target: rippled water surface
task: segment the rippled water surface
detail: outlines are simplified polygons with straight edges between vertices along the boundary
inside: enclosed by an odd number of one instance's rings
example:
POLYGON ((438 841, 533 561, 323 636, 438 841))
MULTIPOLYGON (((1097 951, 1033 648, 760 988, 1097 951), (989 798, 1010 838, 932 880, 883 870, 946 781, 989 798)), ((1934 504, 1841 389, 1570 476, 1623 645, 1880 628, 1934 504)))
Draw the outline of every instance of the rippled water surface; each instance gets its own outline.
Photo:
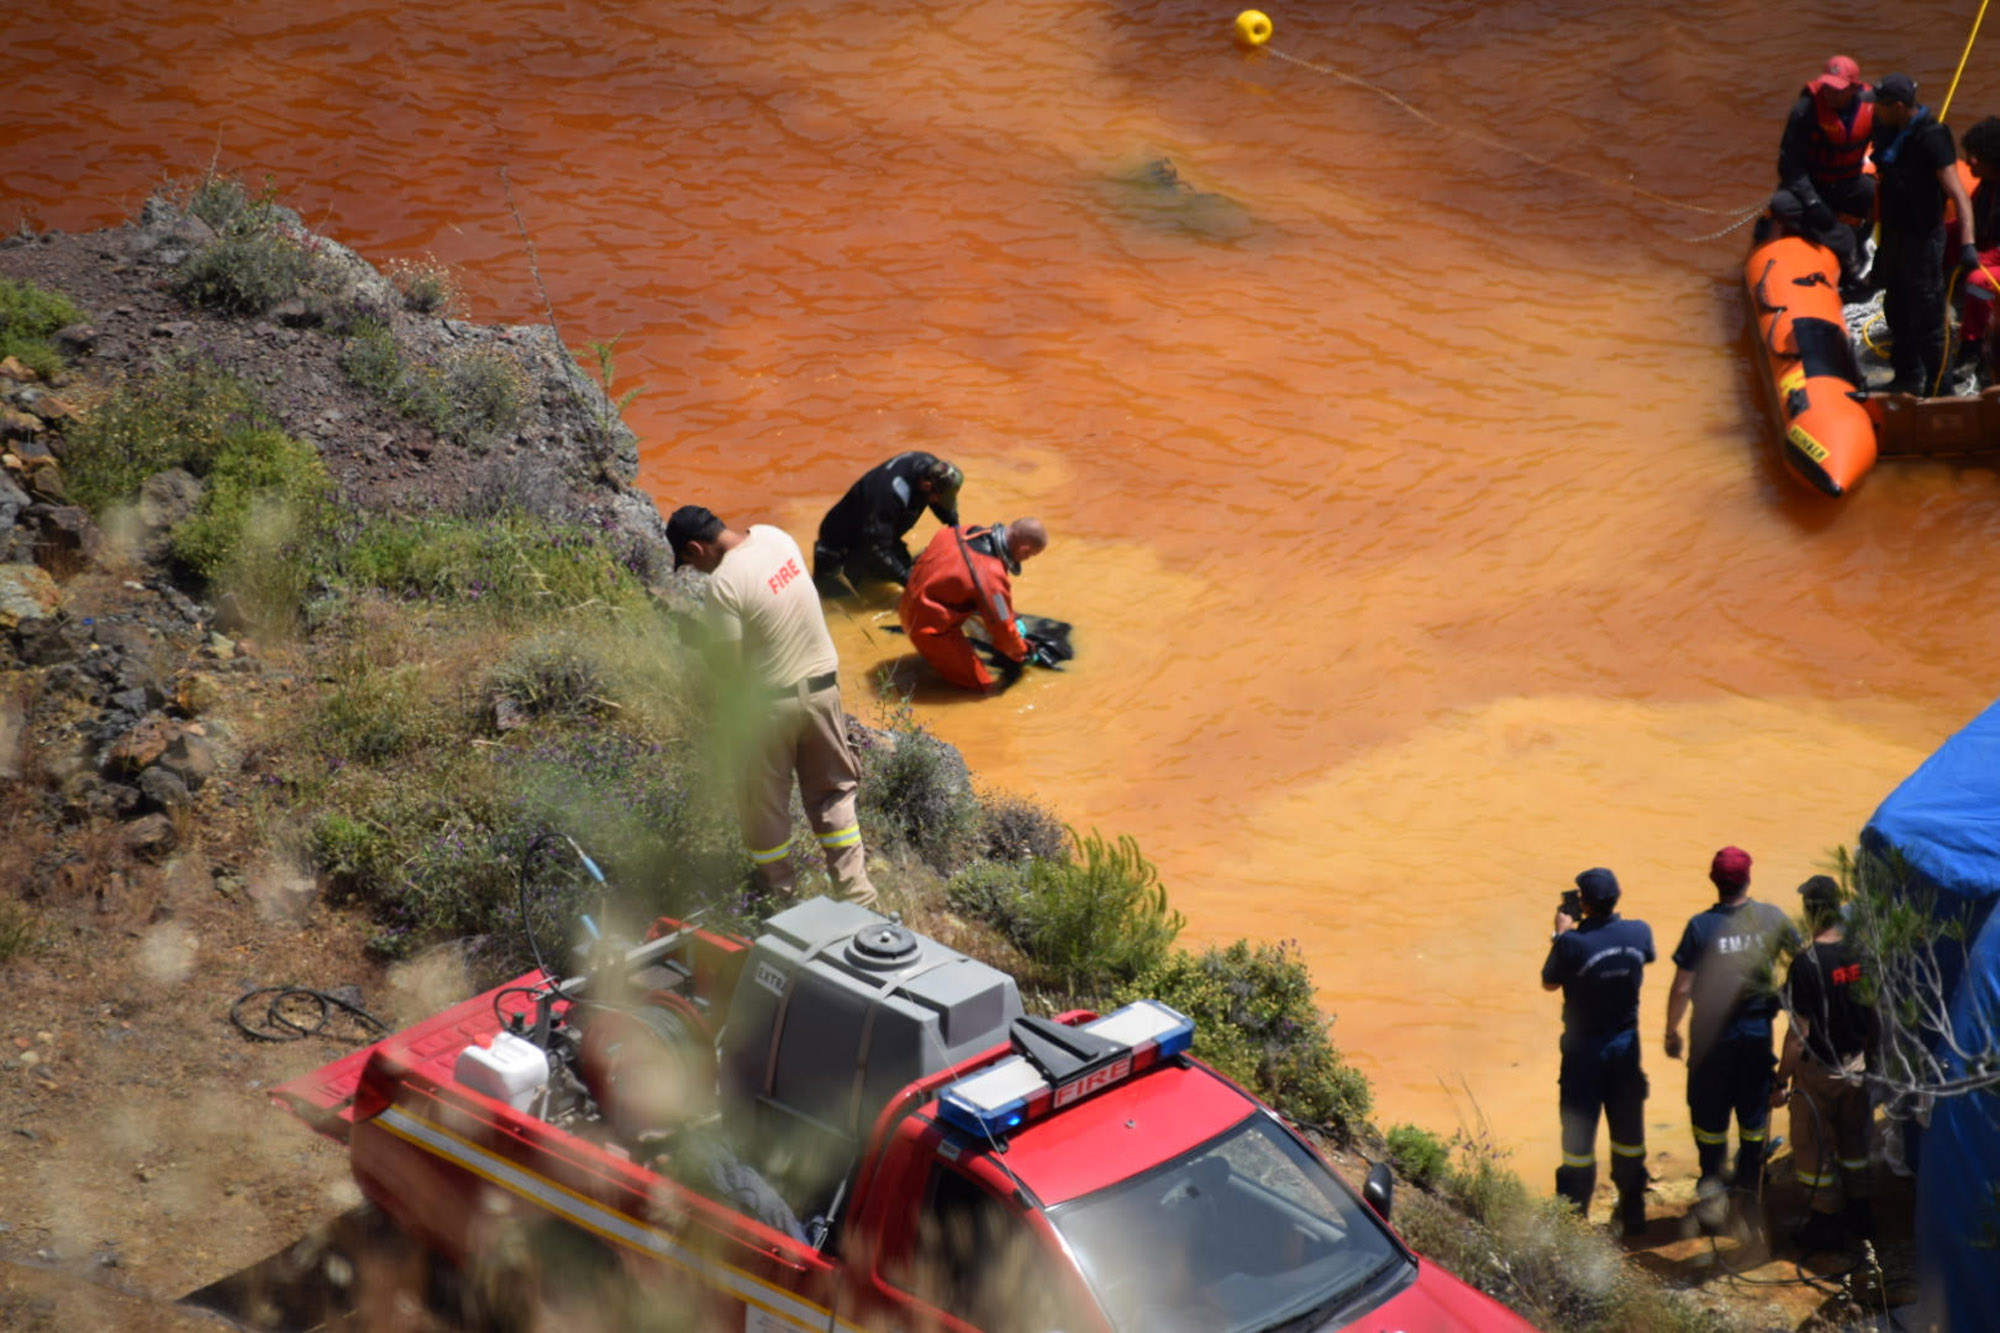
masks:
MULTIPOLYGON (((82 229, 130 214, 158 178, 207 165, 271 176, 311 221, 378 261, 430 252, 465 271, 480 317, 534 321, 544 310, 502 180, 503 167, 563 334, 573 345, 613 336, 650 487, 664 507, 699 499, 736 522, 778 521, 808 544, 820 514, 861 469, 905 447, 933 448, 965 467, 967 518, 1045 517, 1056 543, 1020 580, 1027 607, 1077 622, 1081 660, 990 702, 918 696, 919 712, 994 784, 1040 794, 1075 823, 1138 836, 1201 940, 1297 939, 1347 1048, 1375 1079, 1383 1123, 1485 1124, 1537 1177, 1554 1163, 1557 1002, 1536 984, 1552 905, 1577 869, 1610 864, 1669 952, 1723 842, 1754 851, 1758 892, 1780 902, 1925 753, 1994 694, 1990 593, 2000 488, 1988 469, 1898 465, 1837 504, 1804 495, 1776 469, 1760 415, 1736 279, 1741 237, 1695 244, 1765 192, 1785 104, 1828 51, 1851 49, 1871 76, 1903 67, 1941 98, 1967 19, 1937 2, 1849 7, 1835 20, 1740 0, 1309 5, 1276 10, 1275 56, 1231 46, 1228 9, 1173 2, 581 4, 49 0, 9 19, 0 220, 82 229), (1571 170, 1554 172, 1493 145, 1495 135, 1571 170), (1421 120, 1342 74, 1405 98, 1421 120)), ((880 617, 836 616, 852 708, 869 711, 868 668, 902 656, 880 617)), ((1679 1071, 1652 1053, 1654 1147, 1690 1159, 1679 1071)), ((1951 118, 1960 126, 2000 104, 2000 69, 1976 53, 1951 118)), ((1656 1041, 1670 964, 1649 981, 1644 1031, 1656 1041)))

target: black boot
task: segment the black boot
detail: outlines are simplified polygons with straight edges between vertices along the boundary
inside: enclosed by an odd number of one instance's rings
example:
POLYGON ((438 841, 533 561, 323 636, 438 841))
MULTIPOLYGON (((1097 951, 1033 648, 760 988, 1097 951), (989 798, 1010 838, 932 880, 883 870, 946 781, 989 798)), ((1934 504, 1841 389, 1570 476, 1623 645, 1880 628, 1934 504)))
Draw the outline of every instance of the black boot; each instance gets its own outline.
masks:
POLYGON ((1868 1199, 1850 1199, 1845 1203, 1841 1220, 1848 1236, 1856 1240, 1873 1240, 1877 1233, 1871 1205, 1868 1199))
POLYGON ((1626 1239, 1638 1239, 1646 1233, 1648 1222, 1644 1191, 1641 1189, 1622 1193, 1619 1204, 1619 1215, 1622 1236, 1626 1239))
POLYGON ((1831 1213, 1815 1211, 1809 1214, 1806 1220, 1793 1235, 1800 1252, 1808 1256, 1842 1250, 1844 1242, 1841 1222, 1831 1213))

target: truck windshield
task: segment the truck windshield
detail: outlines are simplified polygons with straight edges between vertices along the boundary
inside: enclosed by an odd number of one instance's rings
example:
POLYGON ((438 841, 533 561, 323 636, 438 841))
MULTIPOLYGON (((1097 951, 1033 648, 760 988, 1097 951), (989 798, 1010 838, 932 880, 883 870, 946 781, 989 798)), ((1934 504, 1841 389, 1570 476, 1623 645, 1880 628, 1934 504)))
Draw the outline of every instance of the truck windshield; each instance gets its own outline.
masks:
POLYGON ((1315 1156, 1265 1116, 1254 1115, 1240 1125, 1165 1165, 1047 1210, 1050 1220, 1068 1243, 1110 1321, 1120 1333, 1245 1333, 1314 1327, 1392 1268, 1409 1262, 1402 1250, 1315 1156))

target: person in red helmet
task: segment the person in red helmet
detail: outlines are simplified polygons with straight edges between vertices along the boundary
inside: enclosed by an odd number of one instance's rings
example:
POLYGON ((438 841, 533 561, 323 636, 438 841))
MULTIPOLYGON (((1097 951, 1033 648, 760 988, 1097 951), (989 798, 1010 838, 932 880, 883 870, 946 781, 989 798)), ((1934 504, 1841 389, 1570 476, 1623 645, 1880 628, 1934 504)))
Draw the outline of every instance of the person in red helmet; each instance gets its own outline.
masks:
POLYGON ((1755 1220, 1761 1185, 1774 1070, 1773 1020, 1780 1006, 1771 971, 1779 949, 1800 942, 1788 916, 1776 906, 1749 898, 1751 858, 1745 850, 1730 845, 1714 853, 1709 873, 1719 901, 1689 920, 1673 958, 1677 971, 1668 997, 1664 1050, 1669 1060, 1682 1057, 1681 1021, 1693 1005, 1687 1095, 1699 1164, 1696 1217, 1705 1226, 1717 1230, 1728 1213, 1724 1172, 1730 1116, 1736 1116, 1739 1145, 1733 1182, 1741 1215, 1755 1220))
POLYGON ((1803 86, 1788 116, 1780 144, 1777 167, 1779 185, 1772 203, 1774 216, 1800 218, 1800 231, 1808 238, 1831 249, 1840 260, 1842 278, 1852 284, 1858 277, 1860 240, 1854 225, 1841 219, 1866 220, 1872 216, 1876 180, 1862 171, 1874 125, 1875 93, 1863 80, 1853 58, 1838 54, 1828 59, 1822 72, 1803 86))
POLYGON ((899 605, 899 620, 915 648, 942 678, 962 688, 987 692, 1018 676, 1018 665, 1035 659, 1040 648, 1023 635, 1013 608, 1011 579, 1025 561, 1047 548, 1048 535, 1040 519, 1025 518, 990 527, 968 526, 942 528, 915 561, 899 605), (966 620, 978 618, 994 651, 1017 668, 1003 679, 985 664, 964 631, 966 620))

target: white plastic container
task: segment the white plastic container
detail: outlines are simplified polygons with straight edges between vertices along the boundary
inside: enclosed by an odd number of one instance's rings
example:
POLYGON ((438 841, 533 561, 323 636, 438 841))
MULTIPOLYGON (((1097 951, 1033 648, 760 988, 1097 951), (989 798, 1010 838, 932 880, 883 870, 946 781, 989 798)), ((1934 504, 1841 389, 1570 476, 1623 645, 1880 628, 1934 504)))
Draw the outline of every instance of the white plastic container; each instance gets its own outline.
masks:
POLYGON ((545 1054, 529 1040, 504 1031, 497 1034, 489 1047, 471 1046, 462 1051, 455 1064, 454 1075, 459 1083, 506 1103, 516 1110, 527 1110, 536 1095, 549 1081, 549 1067, 545 1054))

